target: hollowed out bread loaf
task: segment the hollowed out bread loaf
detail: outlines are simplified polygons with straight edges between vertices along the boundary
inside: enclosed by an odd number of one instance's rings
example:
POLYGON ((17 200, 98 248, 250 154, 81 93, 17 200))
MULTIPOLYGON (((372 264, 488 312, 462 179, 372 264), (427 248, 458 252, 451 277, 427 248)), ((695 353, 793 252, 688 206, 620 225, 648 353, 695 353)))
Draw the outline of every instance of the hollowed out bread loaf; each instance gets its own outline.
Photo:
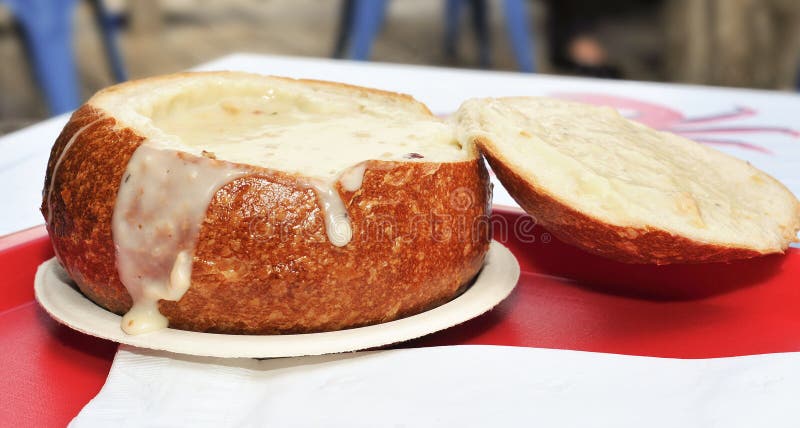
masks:
POLYGON ((795 238, 800 225, 800 205, 794 195, 775 179, 745 162, 671 133, 657 131, 621 116, 616 110, 547 98, 512 98, 472 100, 464 103, 454 118, 462 142, 476 142, 499 178, 524 209, 562 240, 604 256, 631 263, 687 263, 725 261, 783 252, 795 238))
MULTIPOLYGON (((44 188, 42 209, 58 259, 83 293, 99 305, 120 315, 132 311, 132 294, 171 296, 155 299, 156 309, 167 319, 170 327, 198 331, 253 334, 318 332, 374 324, 414 314, 449 300, 479 272, 490 240, 488 175, 475 146, 459 144, 450 128, 432 115, 425 106, 408 96, 340 84, 223 72, 179 74, 125 83, 101 91, 75 112, 53 147, 44 188), (119 271, 126 266, 132 272, 131 283, 142 281, 132 293, 121 281, 119 271), (201 199, 208 198, 194 233, 190 213, 201 199), (204 190, 178 184, 198 181, 204 190), (137 237, 137 230, 149 231, 149 237, 137 237), (128 255, 127 266, 120 260, 121 253, 128 255)), ((142 315, 148 312, 147 297, 142 297, 142 315)))

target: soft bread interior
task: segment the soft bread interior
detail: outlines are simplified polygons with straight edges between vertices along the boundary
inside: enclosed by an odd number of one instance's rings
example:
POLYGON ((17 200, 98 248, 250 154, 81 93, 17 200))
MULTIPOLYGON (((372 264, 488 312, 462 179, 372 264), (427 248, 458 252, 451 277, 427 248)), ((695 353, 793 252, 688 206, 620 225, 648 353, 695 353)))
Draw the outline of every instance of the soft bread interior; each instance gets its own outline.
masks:
POLYGON ((333 178, 349 167, 369 159, 415 162, 453 162, 474 158, 478 154, 472 146, 461 146, 449 126, 430 114, 424 106, 408 97, 347 86, 229 72, 217 73, 191 73, 139 81, 131 85, 121 85, 96 95, 89 103, 110 113, 123 125, 132 127, 156 145, 243 164, 254 165, 317 178, 333 178))
POLYGON ((750 249, 764 253, 782 251, 795 237, 800 224, 800 208, 794 195, 776 180, 745 162, 673 134, 657 131, 623 117, 614 109, 544 98, 512 98, 470 100, 464 104, 453 118, 463 144, 478 139, 481 148, 521 176, 538 191, 601 222, 616 226, 652 229, 659 229, 705 243, 750 249))

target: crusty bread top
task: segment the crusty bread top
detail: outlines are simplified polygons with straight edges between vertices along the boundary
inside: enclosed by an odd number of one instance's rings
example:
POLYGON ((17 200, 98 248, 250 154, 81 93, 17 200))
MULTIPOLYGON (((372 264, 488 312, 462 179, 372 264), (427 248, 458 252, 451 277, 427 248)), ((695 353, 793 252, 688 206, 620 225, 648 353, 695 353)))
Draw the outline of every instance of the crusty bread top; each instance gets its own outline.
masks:
MULTIPOLYGON (((743 161, 670 133, 657 131, 623 117, 614 109, 546 98, 518 97, 512 98, 471 100, 463 104, 453 119, 463 142, 476 140, 485 153, 526 182, 526 186, 553 203, 565 206, 605 225, 637 231, 664 231, 666 235, 720 248, 739 248, 764 254, 784 251, 800 229, 800 205, 794 195, 778 181, 743 161)), ((542 223, 557 223, 559 219, 541 218, 542 223)), ((555 210, 540 212, 564 212, 555 210)))
POLYGON ((141 80, 112 87, 98 93, 87 102, 114 117, 120 125, 130 127, 150 140, 150 144, 237 163, 257 166, 324 179, 334 178, 347 168, 369 159, 417 162, 448 162, 474 159, 477 153, 473 146, 463 148, 455 138, 451 128, 430 113, 425 106, 408 96, 340 84, 272 77, 236 72, 212 72, 208 73, 185 73, 141 80))

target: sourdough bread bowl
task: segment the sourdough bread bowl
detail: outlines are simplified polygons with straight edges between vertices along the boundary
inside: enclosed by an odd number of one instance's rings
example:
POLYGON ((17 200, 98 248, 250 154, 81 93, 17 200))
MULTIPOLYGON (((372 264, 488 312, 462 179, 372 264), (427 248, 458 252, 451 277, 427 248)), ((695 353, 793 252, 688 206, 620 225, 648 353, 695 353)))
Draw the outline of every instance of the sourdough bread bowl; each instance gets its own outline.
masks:
POLYGON ((795 196, 778 181, 748 163, 674 134, 658 131, 623 117, 614 109, 540 97, 513 97, 496 99, 476 99, 465 102, 452 119, 462 143, 478 145, 498 177, 518 203, 542 225, 562 240, 594 253, 623 262, 656 264, 718 262, 784 252, 797 235, 800 224, 800 204, 795 196))
POLYGON ((52 149, 44 186, 42 210, 57 257, 83 293, 100 306, 123 315, 123 330, 135 334, 169 326, 186 330, 240 334, 279 334, 327 331, 374 324, 418 313, 453 298, 480 270, 491 237, 487 221, 490 199, 488 174, 474 145, 457 142, 451 129, 409 96, 347 85, 228 72, 178 74, 120 84, 99 92, 74 113, 52 149))

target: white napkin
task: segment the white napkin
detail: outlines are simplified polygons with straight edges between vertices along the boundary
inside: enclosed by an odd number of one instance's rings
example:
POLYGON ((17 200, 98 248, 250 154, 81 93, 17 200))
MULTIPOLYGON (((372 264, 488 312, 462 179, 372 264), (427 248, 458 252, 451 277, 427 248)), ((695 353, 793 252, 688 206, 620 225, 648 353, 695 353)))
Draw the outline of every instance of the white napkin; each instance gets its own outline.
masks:
POLYGON ((456 346, 354 353, 329 356, 260 360, 226 359, 191 357, 123 346, 116 356, 105 386, 71 423, 70 427, 268 427, 485 427, 489 426, 604 427, 797 427, 800 417, 797 412, 800 395, 800 353, 773 354, 731 358, 696 360, 667 359, 557 350, 492 346, 456 346))

